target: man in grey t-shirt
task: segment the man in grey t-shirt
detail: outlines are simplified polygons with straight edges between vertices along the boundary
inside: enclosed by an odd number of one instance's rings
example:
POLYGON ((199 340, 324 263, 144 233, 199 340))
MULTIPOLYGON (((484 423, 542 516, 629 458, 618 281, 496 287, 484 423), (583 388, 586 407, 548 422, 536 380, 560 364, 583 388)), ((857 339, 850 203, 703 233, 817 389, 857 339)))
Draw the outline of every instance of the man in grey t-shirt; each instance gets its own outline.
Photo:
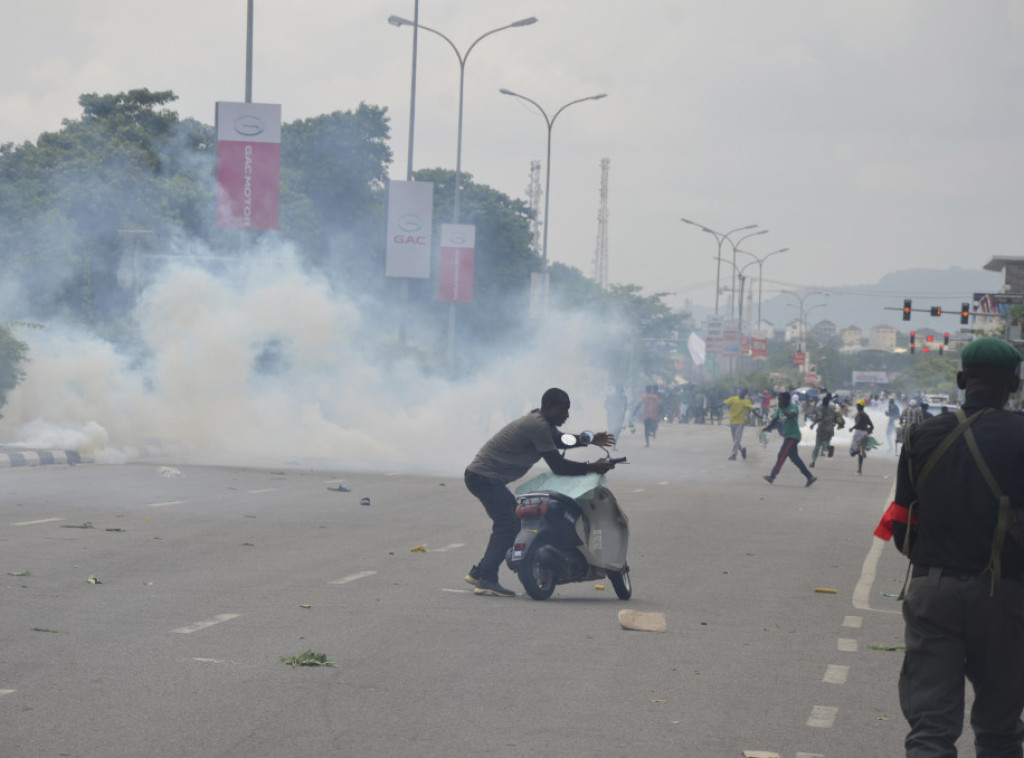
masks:
MULTIPOLYGON (((512 546, 519 527, 515 513, 516 499, 506 485, 522 476, 543 457, 555 474, 564 475, 602 474, 614 467, 607 459, 588 463, 567 460, 558 453, 558 427, 565 423, 569 415, 570 400, 566 391, 552 387, 543 394, 541 406, 502 428, 482 447, 465 471, 465 483, 470 492, 480 500, 493 523, 492 530, 484 556, 468 573, 465 580, 475 586, 475 594, 510 598, 516 594, 498 584, 498 571, 508 549, 512 546)), ((602 431, 594 436, 593 444, 604 447, 615 444, 614 436, 602 431)))

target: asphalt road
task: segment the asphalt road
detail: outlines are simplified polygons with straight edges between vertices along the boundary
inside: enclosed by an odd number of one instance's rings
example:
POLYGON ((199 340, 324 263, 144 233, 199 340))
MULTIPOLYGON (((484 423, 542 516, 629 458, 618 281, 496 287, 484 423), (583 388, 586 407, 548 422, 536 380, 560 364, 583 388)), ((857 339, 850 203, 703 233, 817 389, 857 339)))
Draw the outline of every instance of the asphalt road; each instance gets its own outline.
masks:
MULTIPOLYGON (((564 586, 546 602, 474 596, 461 577, 481 554, 490 524, 455 472, 434 477, 293 468, 251 469, 180 465, 169 459, 122 465, 60 465, 0 471, 0 756, 99 758, 342 756, 580 756, 743 756, 749 750, 786 758, 900 756, 905 728, 895 696, 903 629, 897 600, 906 565, 893 547, 873 539, 872 531, 890 496, 895 460, 873 454, 860 477, 843 447, 815 468, 821 480, 809 489, 789 462, 773 486, 761 479, 773 463, 778 437, 764 450, 748 428, 748 461, 728 462, 729 427, 664 425, 650 448, 628 435, 619 447, 631 462, 610 473, 608 484, 630 517, 633 599, 624 602, 592 583, 564 586), (624 631, 616 620, 622 607, 666 614, 665 633, 624 631), (292 667, 279 660, 308 650, 324 654, 336 667, 292 667), (342 479, 350 492, 328 491, 342 479)), ((522 589, 503 567, 502 583, 522 589)))

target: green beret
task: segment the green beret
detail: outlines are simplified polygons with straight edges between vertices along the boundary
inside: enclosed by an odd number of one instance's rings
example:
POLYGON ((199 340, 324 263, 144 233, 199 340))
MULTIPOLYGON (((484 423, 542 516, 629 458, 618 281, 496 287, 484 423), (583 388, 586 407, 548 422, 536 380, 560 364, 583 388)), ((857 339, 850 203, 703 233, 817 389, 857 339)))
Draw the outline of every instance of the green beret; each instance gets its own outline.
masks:
POLYGON ((1023 358, 1017 348, 1002 339, 995 337, 987 336, 974 339, 961 351, 961 362, 964 367, 980 367, 985 366, 994 367, 1017 368, 1023 358))

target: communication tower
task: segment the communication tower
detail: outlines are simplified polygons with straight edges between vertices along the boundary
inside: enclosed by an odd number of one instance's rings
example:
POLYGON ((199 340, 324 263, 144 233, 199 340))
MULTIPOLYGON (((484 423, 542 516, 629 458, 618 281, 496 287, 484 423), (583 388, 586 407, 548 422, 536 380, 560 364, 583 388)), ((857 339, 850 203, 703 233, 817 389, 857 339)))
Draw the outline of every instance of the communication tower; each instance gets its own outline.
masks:
POLYGON ((595 254, 593 261, 593 279, 603 291, 608 289, 608 240, 607 236, 608 214, 608 175, 610 160, 604 157, 600 162, 601 172, 599 195, 598 228, 595 254))

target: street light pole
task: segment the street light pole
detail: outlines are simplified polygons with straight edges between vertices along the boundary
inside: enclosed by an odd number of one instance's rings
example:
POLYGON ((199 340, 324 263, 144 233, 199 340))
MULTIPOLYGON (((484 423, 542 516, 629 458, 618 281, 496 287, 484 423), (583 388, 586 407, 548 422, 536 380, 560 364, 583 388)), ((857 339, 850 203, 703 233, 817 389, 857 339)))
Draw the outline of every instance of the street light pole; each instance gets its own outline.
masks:
POLYGON ((762 320, 761 308, 762 304, 763 264, 765 260, 773 255, 780 253, 786 252, 790 249, 787 247, 770 252, 763 256, 757 256, 749 252, 737 249, 736 252, 750 256, 756 260, 759 266, 758 306, 758 329, 762 320))
POLYGON ((734 242, 730 239, 729 241, 733 251, 733 255, 732 259, 733 265, 733 273, 732 284, 730 292, 730 318, 732 318, 734 310, 736 278, 736 274, 738 270, 736 266, 736 255, 738 246, 744 240, 754 236, 768 233, 769 230, 763 229, 743 236, 734 242))
POLYGON ((440 37, 448 43, 458 59, 460 71, 457 132, 457 155, 455 181, 454 212, 454 223, 459 223, 460 215, 460 204, 464 97, 465 66, 470 54, 477 44, 487 37, 507 29, 527 26, 538 22, 536 17, 525 18, 491 30, 476 38, 469 46, 464 55, 450 38, 438 30, 398 16, 393 15, 388 18, 388 23, 397 27, 404 26, 410 26, 430 32, 440 37))
POLYGON ((701 224, 682 217, 680 220, 684 223, 698 227, 703 231, 711 234, 716 238, 718 246, 718 253, 716 259, 718 262, 716 269, 715 309, 714 312, 716 317, 719 312, 720 276, 720 270, 722 259, 722 244, 727 240, 731 242, 730 235, 737 232, 757 228, 757 224, 753 224, 737 228, 723 234, 709 228, 701 224))
POLYGON ((597 100, 606 97, 606 93, 575 99, 563 105, 549 118, 547 112, 535 100, 502 87, 499 93, 521 99, 533 105, 539 112, 545 120, 547 128, 546 176, 545 189, 544 227, 542 245, 542 286, 546 287, 546 282, 548 262, 548 243, 549 221, 551 158, 552 130, 557 117, 565 110, 572 105, 591 100, 597 100))

